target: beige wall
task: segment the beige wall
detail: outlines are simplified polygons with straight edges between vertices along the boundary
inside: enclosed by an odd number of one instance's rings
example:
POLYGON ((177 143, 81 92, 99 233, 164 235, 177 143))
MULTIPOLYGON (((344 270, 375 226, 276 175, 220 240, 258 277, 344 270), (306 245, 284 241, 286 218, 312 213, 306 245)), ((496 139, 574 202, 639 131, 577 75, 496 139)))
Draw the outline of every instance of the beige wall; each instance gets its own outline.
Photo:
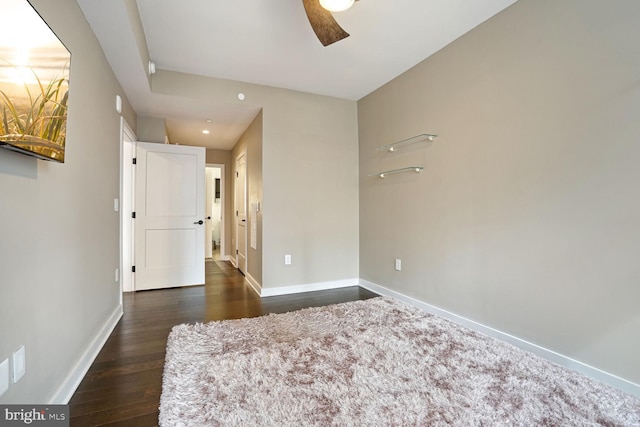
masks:
POLYGON ((251 276, 257 283, 262 284, 263 280, 262 270, 263 266, 263 217, 262 212, 263 190, 263 115, 261 111, 256 117, 241 139, 247 141, 247 164, 248 176, 247 199, 248 240, 247 244, 248 260, 247 270, 251 276), (252 240, 255 240, 255 248, 251 245, 252 240), (251 225, 255 222, 255 231, 251 225), (258 210, 258 202, 261 206, 258 210), (255 234, 255 239, 253 237, 254 232, 255 234))
POLYGON ((26 375, 0 398, 0 403, 46 403, 50 401, 105 323, 119 308, 119 285, 113 278, 119 263, 119 219, 112 206, 119 193, 119 157, 120 119, 115 110, 115 95, 122 96, 126 121, 135 128, 136 118, 84 18, 75 0, 30 0, 72 53, 66 160, 65 164, 49 163, 0 149, 0 309, 0 361, 10 357, 12 352, 22 345, 26 347, 26 375))
POLYGON ((137 121, 136 136, 139 141, 147 142, 164 143, 167 136, 166 127, 166 123, 163 118, 139 116, 137 121))
POLYGON ((335 281, 358 278, 358 187, 357 110, 355 102, 306 94, 293 93, 285 102, 271 103, 264 110, 263 178, 264 182, 263 224, 263 280, 265 287, 274 287, 335 281), (292 265, 284 266, 284 254, 292 254, 292 265))
POLYGON ((355 102, 346 100, 244 83, 159 70, 153 77, 153 92, 238 104, 237 93, 242 92, 247 95, 246 104, 263 108, 262 119, 262 286, 266 288, 336 281, 358 277, 358 191, 357 110, 355 102), (284 265, 284 254, 291 254, 293 262, 289 267, 284 265))
POLYGON ((640 147, 640 25, 639 1, 522 0, 359 102, 360 162, 360 274, 363 278, 540 345, 640 384, 640 311, 637 306, 640 299, 640 199, 638 195, 640 147), (392 154, 377 153, 376 147, 426 131, 441 135, 433 145, 417 144, 392 154), (403 166, 425 166, 424 173, 396 175, 383 180, 367 177, 367 173, 403 166), (394 258, 402 258, 402 272, 394 271, 394 258))
MULTIPOLYGON (((262 212, 257 212, 256 203, 262 201, 263 188, 262 175, 262 112, 260 112, 247 129, 233 148, 232 153, 232 179, 235 184, 236 164, 238 157, 245 153, 246 165, 246 185, 247 189, 246 196, 247 230, 247 274, 258 284, 262 284, 262 212), (256 249, 251 247, 252 232, 251 227, 252 220, 256 222, 256 249)), ((235 248, 236 237, 235 216, 232 212, 232 248, 235 248)), ((235 190, 232 190, 233 201, 235 204, 235 190)), ((236 259, 234 249, 232 258, 236 259)))

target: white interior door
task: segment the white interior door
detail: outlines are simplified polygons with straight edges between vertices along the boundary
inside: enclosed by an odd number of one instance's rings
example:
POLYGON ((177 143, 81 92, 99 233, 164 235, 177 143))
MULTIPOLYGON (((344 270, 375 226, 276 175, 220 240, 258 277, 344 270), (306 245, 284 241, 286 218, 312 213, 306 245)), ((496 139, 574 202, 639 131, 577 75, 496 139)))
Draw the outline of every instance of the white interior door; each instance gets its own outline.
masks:
POLYGON ((246 274, 246 254, 247 240, 246 217, 246 157, 244 154, 238 157, 236 164, 235 198, 236 216, 236 259, 238 269, 244 274, 246 274))
POLYGON ((136 142, 135 190, 135 290, 141 290, 204 284, 204 264, 205 164, 205 148, 136 142))

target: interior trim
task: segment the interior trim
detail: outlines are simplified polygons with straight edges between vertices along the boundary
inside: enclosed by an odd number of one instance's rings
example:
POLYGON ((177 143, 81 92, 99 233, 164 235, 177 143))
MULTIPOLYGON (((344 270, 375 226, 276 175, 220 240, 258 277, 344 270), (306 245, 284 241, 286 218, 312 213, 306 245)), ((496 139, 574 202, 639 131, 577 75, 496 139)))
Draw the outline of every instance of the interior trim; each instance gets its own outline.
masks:
POLYGON ((254 291, 259 296, 261 296, 261 292, 262 286, 251 276, 252 275, 248 273, 244 276, 249 285, 254 291))
POLYGON ((68 404, 70 400, 96 358, 119 321, 123 314, 123 306, 119 305, 107 320, 86 349, 82 355, 70 371, 58 389, 49 400, 49 404, 68 404))
POLYGON ((429 313, 449 320, 480 333, 502 340, 531 353, 535 354, 559 365, 581 373, 631 394, 640 397, 640 385, 627 380, 569 357, 509 334, 482 324, 448 311, 371 282, 360 278, 360 286, 384 296, 389 296, 405 302, 429 313))
POLYGON ((347 279, 347 280, 320 282, 315 283, 298 285, 267 288, 262 287, 260 293, 260 297, 265 297, 300 293, 341 288, 345 287, 358 286, 359 284, 359 279, 347 279))

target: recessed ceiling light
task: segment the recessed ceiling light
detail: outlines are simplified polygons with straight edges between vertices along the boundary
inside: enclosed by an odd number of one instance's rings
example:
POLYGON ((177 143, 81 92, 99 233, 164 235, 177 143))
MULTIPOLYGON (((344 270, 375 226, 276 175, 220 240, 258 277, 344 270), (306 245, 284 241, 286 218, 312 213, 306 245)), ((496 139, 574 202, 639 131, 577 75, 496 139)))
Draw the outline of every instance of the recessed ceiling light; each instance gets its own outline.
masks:
POLYGON ((205 129, 205 130, 202 131, 202 133, 206 135, 210 134, 210 131, 205 129))
POLYGON ((243 93, 238 93, 238 96, 237 94, 238 99, 242 101, 245 100, 245 94, 243 93))
POLYGON ((210 119, 209 119, 204 120, 208 123, 212 123, 213 121, 210 119))

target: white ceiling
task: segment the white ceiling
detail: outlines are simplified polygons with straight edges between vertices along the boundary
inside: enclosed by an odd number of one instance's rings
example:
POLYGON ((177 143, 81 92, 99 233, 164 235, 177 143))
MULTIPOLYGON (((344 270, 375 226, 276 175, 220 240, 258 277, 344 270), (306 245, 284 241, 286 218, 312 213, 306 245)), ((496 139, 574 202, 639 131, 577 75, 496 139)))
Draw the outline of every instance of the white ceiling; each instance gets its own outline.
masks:
POLYGON ((128 98, 139 115, 166 118, 171 142, 230 149, 257 113, 256 109, 158 95, 151 92, 146 77, 147 59, 152 59, 157 68, 357 100, 372 92, 516 1, 508 0, 359 0, 350 10, 333 14, 337 21, 352 36, 327 47, 321 45, 308 23, 301 0, 136 0, 78 0, 128 98), (211 134, 207 136, 201 134, 205 117, 214 120, 211 134))

